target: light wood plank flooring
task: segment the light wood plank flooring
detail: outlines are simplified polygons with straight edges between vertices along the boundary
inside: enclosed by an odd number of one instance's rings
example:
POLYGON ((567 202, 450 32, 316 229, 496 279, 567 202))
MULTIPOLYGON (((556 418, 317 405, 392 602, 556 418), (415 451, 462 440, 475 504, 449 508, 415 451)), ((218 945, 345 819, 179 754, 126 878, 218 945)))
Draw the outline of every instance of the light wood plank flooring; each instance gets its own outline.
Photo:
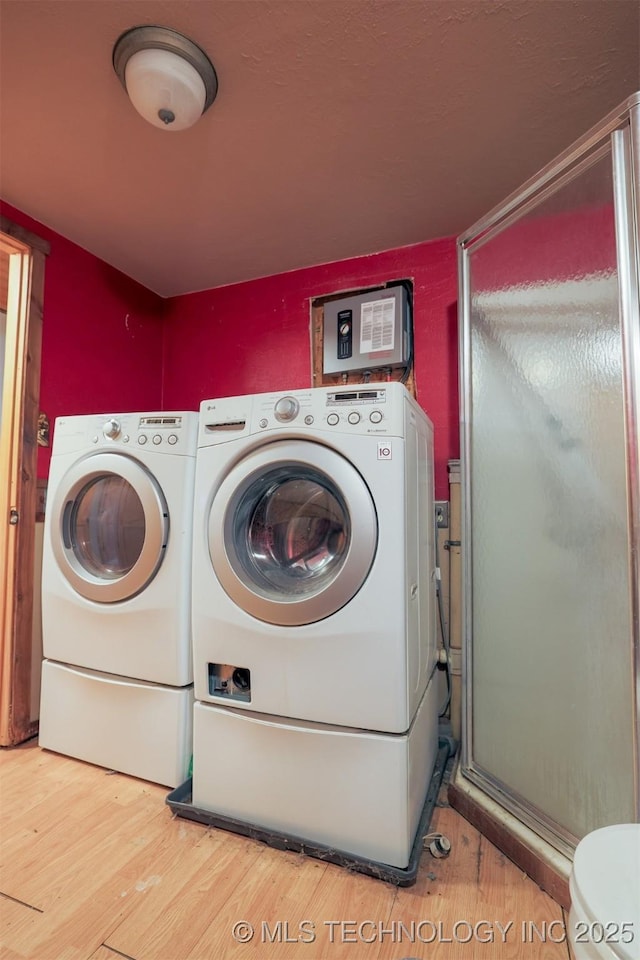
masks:
POLYGON ((403 889, 302 856, 275 851, 263 844, 174 817, 165 803, 166 789, 44 751, 34 741, 0 753, 0 956, 5 960, 234 960, 399 960, 406 958, 461 960, 568 960, 562 909, 447 805, 444 789, 431 826, 449 837, 453 847, 449 859, 436 860, 425 850, 416 885, 403 889))

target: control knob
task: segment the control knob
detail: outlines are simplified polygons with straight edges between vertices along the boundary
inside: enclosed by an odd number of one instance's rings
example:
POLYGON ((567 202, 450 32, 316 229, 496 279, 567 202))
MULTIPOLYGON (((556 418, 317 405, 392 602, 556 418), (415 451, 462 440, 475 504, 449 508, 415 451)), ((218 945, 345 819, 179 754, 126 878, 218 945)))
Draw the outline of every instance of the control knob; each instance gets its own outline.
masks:
POLYGON ((103 432, 104 436, 111 439, 116 439, 119 435, 121 430, 120 423, 114 419, 109 419, 103 426, 103 432))
POLYGON ((299 410, 299 403, 294 397, 286 396, 279 399, 276 403, 274 409, 275 415, 278 421, 283 422, 288 422, 294 420, 299 410))

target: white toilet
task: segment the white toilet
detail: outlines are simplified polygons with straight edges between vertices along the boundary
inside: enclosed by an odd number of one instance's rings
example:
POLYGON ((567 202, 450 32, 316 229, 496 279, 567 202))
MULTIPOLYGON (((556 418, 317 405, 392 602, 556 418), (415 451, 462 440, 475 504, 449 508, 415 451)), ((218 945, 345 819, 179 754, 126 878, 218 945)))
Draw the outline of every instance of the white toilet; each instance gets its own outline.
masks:
POLYGON ((599 829, 584 837, 576 848, 570 880, 571 907, 567 933, 573 957, 577 960, 640 960, 640 824, 620 824, 599 829))

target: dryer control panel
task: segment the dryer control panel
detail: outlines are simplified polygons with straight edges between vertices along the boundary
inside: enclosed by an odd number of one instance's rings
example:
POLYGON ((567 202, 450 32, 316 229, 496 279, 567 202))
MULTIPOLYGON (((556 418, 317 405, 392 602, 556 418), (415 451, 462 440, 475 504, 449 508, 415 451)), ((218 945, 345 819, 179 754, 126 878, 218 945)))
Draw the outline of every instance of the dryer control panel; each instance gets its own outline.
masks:
POLYGON ((198 415, 192 411, 183 412, 98 414, 91 416, 60 417, 55 423, 53 453, 72 452, 79 450, 126 448, 178 455, 195 454, 198 415))
POLYGON ((138 446, 144 446, 150 443, 155 447, 166 449, 167 446, 175 448, 180 445, 183 423, 183 417, 174 415, 148 416, 140 417, 136 438, 138 446))

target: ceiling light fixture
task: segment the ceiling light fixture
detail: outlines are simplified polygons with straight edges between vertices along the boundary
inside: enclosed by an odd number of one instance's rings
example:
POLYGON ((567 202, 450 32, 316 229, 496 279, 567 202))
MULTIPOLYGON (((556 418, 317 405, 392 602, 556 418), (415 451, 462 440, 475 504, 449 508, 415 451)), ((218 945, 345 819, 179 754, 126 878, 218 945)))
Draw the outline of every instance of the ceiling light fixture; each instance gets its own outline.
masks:
POLYGON ((213 65, 203 50, 192 41, 169 28, 150 25, 134 27, 122 34, 113 48, 113 66, 135 109, 154 126, 169 130, 183 130, 193 125, 215 100, 218 87, 217 77, 213 65))

